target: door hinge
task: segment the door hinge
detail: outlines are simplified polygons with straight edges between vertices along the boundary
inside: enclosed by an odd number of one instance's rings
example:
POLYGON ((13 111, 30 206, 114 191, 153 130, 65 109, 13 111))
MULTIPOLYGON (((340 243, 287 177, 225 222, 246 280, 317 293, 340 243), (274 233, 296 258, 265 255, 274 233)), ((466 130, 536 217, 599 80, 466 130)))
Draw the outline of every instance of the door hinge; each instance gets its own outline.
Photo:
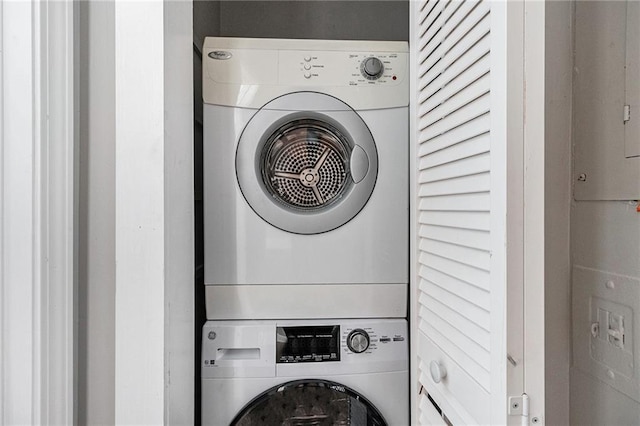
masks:
POLYGON ((520 396, 515 396, 509 397, 508 403, 509 401, 508 414, 510 416, 521 416, 521 425, 525 426, 529 426, 529 397, 527 394, 523 394, 520 396))
POLYGON ((630 105, 624 105, 623 114, 623 123, 625 123, 629 121, 631 117, 630 118, 631 113, 630 109, 630 105))

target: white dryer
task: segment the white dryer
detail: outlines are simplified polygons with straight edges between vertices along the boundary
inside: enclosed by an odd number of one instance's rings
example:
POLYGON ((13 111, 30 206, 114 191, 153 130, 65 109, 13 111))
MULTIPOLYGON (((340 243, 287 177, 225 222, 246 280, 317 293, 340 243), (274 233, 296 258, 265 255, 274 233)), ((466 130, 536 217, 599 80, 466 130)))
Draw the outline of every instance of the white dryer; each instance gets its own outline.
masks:
POLYGON ((408 274, 408 45, 403 42, 388 42, 206 38, 203 51, 204 145, 205 278, 208 319, 371 317, 405 317, 408 274))
POLYGON ((202 396, 202 424, 243 426, 260 424, 287 425, 355 425, 362 426, 409 425, 409 400, 407 322, 403 320, 362 320, 266 321, 209 321, 204 325, 201 372, 202 396))

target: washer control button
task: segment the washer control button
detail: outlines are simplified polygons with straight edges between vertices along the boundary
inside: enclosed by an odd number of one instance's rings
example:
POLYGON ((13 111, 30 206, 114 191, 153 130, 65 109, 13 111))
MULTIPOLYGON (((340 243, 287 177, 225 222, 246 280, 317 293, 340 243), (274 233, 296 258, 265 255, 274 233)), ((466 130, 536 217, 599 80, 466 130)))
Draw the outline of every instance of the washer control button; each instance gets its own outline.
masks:
POLYGON ((308 73, 308 72, 304 74, 304 76, 306 79, 310 79, 311 77, 311 73, 308 73))
POLYGON ((347 345, 350 350, 355 353, 361 353, 365 351, 369 348, 370 339, 368 333, 361 329, 356 329, 351 331, 347 337, 347 345))
POLYGON ((311 65, 309 64, 304 64, 304 68, 305 70, 309 70, 311 69, 311 65))
POLYGON ((310 62, 312 58, 309 56, 305 56, 304 59, 305 62, 310 62))

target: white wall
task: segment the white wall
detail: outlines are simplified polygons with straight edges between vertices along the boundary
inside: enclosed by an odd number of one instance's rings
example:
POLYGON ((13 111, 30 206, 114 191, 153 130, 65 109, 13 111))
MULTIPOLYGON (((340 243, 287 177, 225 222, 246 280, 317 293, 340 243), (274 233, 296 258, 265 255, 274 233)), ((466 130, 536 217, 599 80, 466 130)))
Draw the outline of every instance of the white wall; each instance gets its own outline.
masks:
MULTIPOLYGON (((636 202, 614 201, 583 201, 574 203, 572 207, 572 245, 573 265, 586 267, 640 279, 640 214, 636 210, 636 202)), ((574 367, 571 373, 571 424, 590 425, 634 425, 640 423, 640 403, 632 399, 592 376, 588 372, 582 371, 574 367)), ((573 323, 574 328, 586 325, 573 323)), ((640 287, 635 297, 640 298, 640 287)), ((574 282, 574 288, 582 284, 574 282)), ((636 366, 639 361, 636 354, 636 366)))
MULTIPOLYGON (((572 265, 640 279, 640 214, 636 210, 637 201, 574 201, 571 210, 571 237, 572 265)), ((574 363, 571 372, 571 423, 582 425, 634 425, 640 423, 640 403, 634 400, 594 377, 591 371, 580 370, 574 363)), ((614 56, 623 57, 617 51, 624 48, 624 2, 576 2, 576 28, 581 25, 584 31, 597 38, 599 47, 614 51, 614 56)), ((610 72, 600 73, 598 86, 588 88, 590 96, 599 97, 598 107, 604 110, 589 112, 601 116, 606 116, 608 105, 615 104, 623 89, 622 82, 608 79, 613 75, 620 75, 620 67, 624 67, 624 62, 610 61, 604 65, 611 67, 610 72)), ((602 62, 602 57, 598 57, 590 47, 581 43, 581 32, 576 30, 576 49, 589 60, 602 62)), ((573 294, 586 283, 573 281, 573 294)), ((574 128, 581 125, 581 116, 574 115, 574 128)), ((618 133, 610 135, 603 143, 615 143, 610 138, 619 137, 618 133)), ((574 145, 580 146, 581 142, 574 129, 574 145)), ((574 341, 573 360, 578 354, 577 343, 581 341, 574 341)), ((585 327, 589 324, 573 322, 572 327, 585 327)), ((575 69, 576 76, 590 69, 575 69)), ((636 288, 634 298, 640 298, 640 288, 636 288)), ((637 341, 635 365, 639 364, 637 341)), ((574 88, 574 99, 579 93, 577 84, 574 88)), ((609 172, 616 173, 616 169, 609 172)))
POLYGON ((569 224, 571 192, 571 133, 573 46, 572 41, 573 3, 569 1, 546 1, 545 16, 546 27, 545 48, 545 245, 545 389, 546 423, 552 425, 569 425, 569 393, 570 339, 570 228, 569 224))

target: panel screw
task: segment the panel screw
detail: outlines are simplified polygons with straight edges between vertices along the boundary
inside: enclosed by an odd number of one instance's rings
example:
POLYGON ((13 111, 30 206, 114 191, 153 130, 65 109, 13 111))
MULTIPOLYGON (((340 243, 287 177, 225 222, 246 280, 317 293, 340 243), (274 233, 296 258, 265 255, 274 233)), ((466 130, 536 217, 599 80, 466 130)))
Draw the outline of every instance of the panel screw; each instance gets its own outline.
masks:
POLYGON ((519 407, 519 403, 518 402, 514 402, 512 405, 513 410, 514 409, 517 409, 519 407))
POLYGON ((533 424, 538 424, 540 421, 538 417, 533 417, 531 421, 532 421, 533 424))
POLYGON ((585 182, 587 177, 586 174, 582 173, 578 175, 578 181, 585 182))
POLYGON ((214 340, 217 336, 217 335, 214 331, 210 331, 208 334, 208 339, 210 340, 214 340))

